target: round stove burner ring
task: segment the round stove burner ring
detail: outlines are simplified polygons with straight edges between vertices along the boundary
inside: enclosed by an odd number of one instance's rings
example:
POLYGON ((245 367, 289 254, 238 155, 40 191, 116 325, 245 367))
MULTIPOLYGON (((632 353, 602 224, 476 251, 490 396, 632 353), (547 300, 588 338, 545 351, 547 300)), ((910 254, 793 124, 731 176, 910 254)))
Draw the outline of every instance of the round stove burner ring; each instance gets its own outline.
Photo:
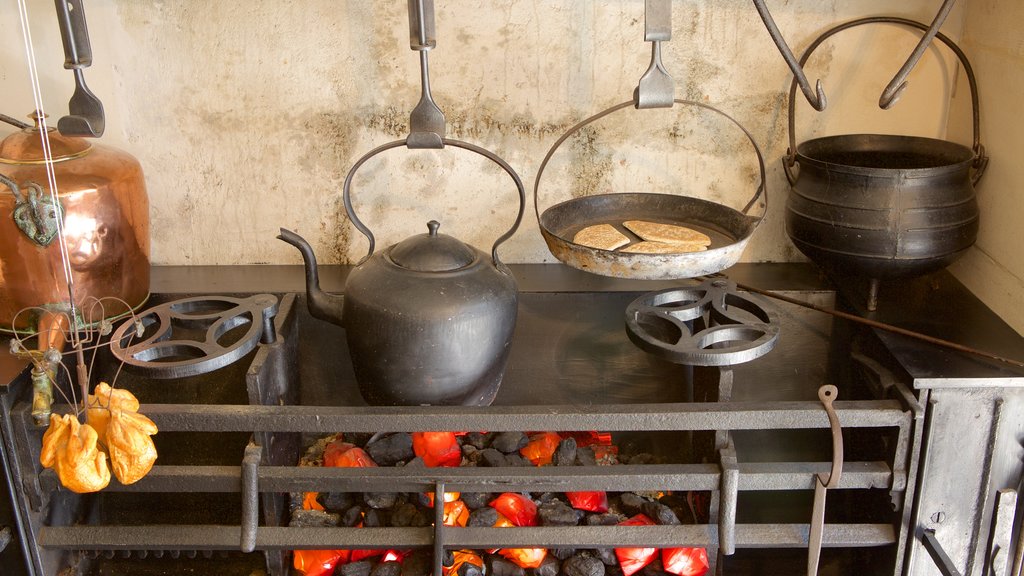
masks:
POLYGON ((678 364, 701 366, 729 366, 746 362, 759 358, 773 349, 779 334, 779 328, 764 309, 745 296, 738 293, 735 284, 727 280, 713 279, 691 288, 674 288, 648 293, 631 302, 626 311, 626 330, 631 341, 643 350, 678 364))
POLYGON ((137 315, 135 322, 126 321, 112 334, 110 348, 115 357, 138 372, 154 378, 168 379, 200 375, 226 366, 240 359, 254 349, 259 341, 269 343, 276 339, 272 320, 278 312, 278 299, 270 294, 258 294, 245 298, 222 296, 203 296, 181 299, 155 306, 137 315))

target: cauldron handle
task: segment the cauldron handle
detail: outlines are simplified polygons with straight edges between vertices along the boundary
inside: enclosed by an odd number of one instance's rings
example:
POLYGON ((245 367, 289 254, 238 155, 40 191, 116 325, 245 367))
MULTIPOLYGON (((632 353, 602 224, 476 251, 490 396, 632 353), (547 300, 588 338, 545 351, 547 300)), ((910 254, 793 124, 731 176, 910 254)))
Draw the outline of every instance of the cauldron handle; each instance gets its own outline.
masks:
MULTIPOLYGON (((712 111, 726 118, 744 133, 752 146, 758 161, 759 174, 760 182, 754 194, 744 207, 741 212, 747 214, 760 197, 764 200, 763 210, 758 222, 764 219, 767 212, 767 192, 764 160, 760 149, 752 135, 745 127, 732 117, 724 112, 710 105, 695 101, 679 99, 674 99, 675 104, 690 105, 712 111)), ((538 222, 540 221, 540 212, 538 202, 539 185, 545 169, 550 159, 561 145, 568 139, 584 127, 614 112, 630 106, 638 108, 636 98, 613 106, 595 114, 581 121, 567 130, 549 149, 538 170, 533 191, 533 196, 535 212, 538 222)))
MULTIPOLYGON (((947 45, 960 61, 968 80, 971 92, 973 132, 972 150, 975 156, 972 165, 974 173, 971 177, 973 184, 977 184, 984 172, 988 162, 984 147, 980 142, 980 114, 977 82, 971 64, 964 53, 954 41, 938 31, 935 37, 947 45)), ((883 23, 901 24, 929 32, 929 26, 913 20, 897 17, 867 17, 840 24, 826 31, 808 46, 798 63, 801 67, 805 64, 814 50, 827 39, 837 33, 847 29, 866 24, 883 23)), ((786 175, 791 185, 795 185, 796 179, 793 168, 796 164, 795 105, 795 97, 797 82, 795 77, 790 86, 788 114, 789 147, 783 162, 786 175)))
MULTIPOLYGON (((496 239, 492 247, 491 254, 494 265, 500 270, 504 270, 504 266, 499 259, 497 248, 514 234, 521 222, 525 207, 525 188, 519 176, 508 163, 493 153, 481 147, 459 140, 443 138, 442 142, 446 146, 461 148, 480 155, 492 161, 505 171, 512 179, 516 186, 519 198, 519 207, 515 221, 510 229, 496 239)), ((351 184, 356 171, 370 158, 382 152, 395 148, 407 145, 408 138, 390 142, 375 148, 357 160, 347 175, 343 187, 343 202, 347 215, 357 230, 365 236, 369 242, 368 252, 360 262, 367 260, 373 253, 375 248, 375 240, 373 234, 357 216, 351 202, 351 184)))

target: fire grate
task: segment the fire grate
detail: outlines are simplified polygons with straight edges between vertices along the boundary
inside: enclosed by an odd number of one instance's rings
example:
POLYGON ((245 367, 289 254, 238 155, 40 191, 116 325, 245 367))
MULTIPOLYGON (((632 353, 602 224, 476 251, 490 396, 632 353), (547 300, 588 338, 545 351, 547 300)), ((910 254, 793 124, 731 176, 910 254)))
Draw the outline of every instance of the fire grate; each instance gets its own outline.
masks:
MULTIPOLYGON (((732 434, 769 434, 827 430, 831 424, 820 402, 811 401, 731 401, 733 370, 710 368, 693 371, 695 402, 671 401, 654 403, 509 405, 485 407, 388 407, 298 405, 300 357, 296 298, 283 297, 276 323, 277 342, 260 345, 244 366, 234 369, 246 383, 247 404, 177 403, 144 404, 141 409, 160 427, 160 434, 234 435, 248 440, 235 448, 235 464, 161 462, 144 479, 128 487, 113 483, 99 497, 82 497, 64 492, 52 471, 38 469, 38 450, 43 429, 35 426, 24 398, 26 382, 12 384, 3 398, 5 453, 24 497, 34 574, 50 576, 71 567, 76 574, 91 574, 98 560, 129 556, 134 559, 181 557, 212 558, 253 550, 271 576, 288 575, 290 550, 327 549, 554 547, 603 548, 626 546, 707 548, 712 562, 727 561, 734 551, 791 549, 799 555, 809 542, 809 513, 799 521, 763 521, 746 511, 753 495, 809 494, 819 474, 829 473, 830 461, 745 461, 737 457, 732 434), (287 493, 309 491, 396 492, 682 491, 709 491, 712 495, 712 520, 707 524, 671 526, 608 526, 536 527, 511 529, 431 527, 419 528, 287 528, 287 493), (296 468, 303 437, 343 431, 362 433, 477 430, 502 431, 608 431, 618 434, 672 434, 700 447, 683 462, 669 464, 524 468, 296 468), (103 506, 123 497, 182 496, 196 492, 232 502, 231 515, 204 523, 103 522, 103 506)), ((846 460, 838 492, 883 502, 890 515, 877 519, 828 517, 822 543, 829 550, 883 549, 890 562, 876 573, 900 574, 909 510, 904 501, 912 491, 920 412, 913 395, 897 384, 889 400, 836 400, 834 408, 853 446, 858 435, 885 438, 882 446, 846 460)))

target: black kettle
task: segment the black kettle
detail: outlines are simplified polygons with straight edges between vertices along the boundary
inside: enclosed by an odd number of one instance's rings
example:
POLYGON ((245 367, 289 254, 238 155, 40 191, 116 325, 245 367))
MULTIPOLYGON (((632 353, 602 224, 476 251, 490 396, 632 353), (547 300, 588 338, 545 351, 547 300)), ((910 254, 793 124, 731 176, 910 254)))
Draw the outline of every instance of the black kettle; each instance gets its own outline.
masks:
POLYGON ((373 235, 358 219, 352 209, 349 192, 353 173, 364 161, 390 145, 381 146, 356 163, 345 182, 344 199, 346 210, 353 223, 370 241, 369 253, 348 275, 344 296, 325 294, 319 287, 316 259, 309 244, 296 233, 282 229, 278 238, 300 249, 305 263, 308 305, 312 315, 344 327, 357 381, 362 397, 372 405, 489 405, 497 394, 508 358, 517 314, 517 288, 514 278, 497 256, 497 246, 513 234, 521 221, 525 196, 522 182, 507 164, 482 149, 451 139, 445 143, 478 152, 495 161, 511 175, 518 188, 520 200, 518 216, 512 228, 496 241, 490 255, 438 231, 440 223, 429 221, 427 233, 415 235, 375 254, 373 235))

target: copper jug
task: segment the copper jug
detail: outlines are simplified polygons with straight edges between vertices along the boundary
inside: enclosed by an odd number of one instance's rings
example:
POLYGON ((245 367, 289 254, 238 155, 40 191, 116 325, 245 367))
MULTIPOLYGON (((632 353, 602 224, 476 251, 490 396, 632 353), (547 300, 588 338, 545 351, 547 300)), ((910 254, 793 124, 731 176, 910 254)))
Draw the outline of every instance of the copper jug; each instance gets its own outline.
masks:
POLYGON ((18 313, 28 308, 68 311, 69 294, 57 231, 57 220, 62 223, 78 321, 87 324, 118 316, 143 304, 149 296, 150 268, 149 204, 140 164, 131 154, 80 138, 65 136, 52 128, 47 128, 57 195, 57 206, 51 199, 38 114, 32 114, 35 125, 6 136, 0 143, 0 221, 0 330, 24 332, 37 330, 38 313, 18 313), (94 305, 97 299, 104 299, 101 307, 94 305))

